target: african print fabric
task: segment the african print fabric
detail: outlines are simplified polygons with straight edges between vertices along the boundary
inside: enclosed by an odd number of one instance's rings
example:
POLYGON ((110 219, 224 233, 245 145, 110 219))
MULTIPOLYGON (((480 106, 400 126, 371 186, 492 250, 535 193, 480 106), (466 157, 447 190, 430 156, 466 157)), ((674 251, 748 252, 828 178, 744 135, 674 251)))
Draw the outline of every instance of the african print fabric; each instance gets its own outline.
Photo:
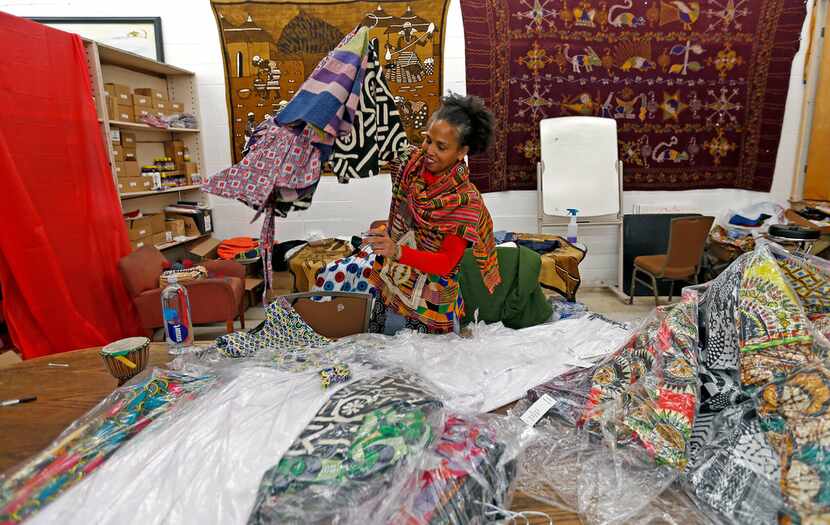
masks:
POLYGON ((419 457, 440 431, 436 415, 442 404, 419 377, 402 371, 392 371, 387 374, 349 383, 331 396, 276 465, 264 474, 248 524, 287 523, 318 523, 329 522, 339 515, 359 510, 365 520, 385 497, 384 488, 388 488, 404 471, 405 467, 419 457))
MULTIPOLYGON (((215 13, 221 40, 227 90, 233 160, 239 162, 247 136, 257 123, 278 112, 281 101, 290 101, 321 60, 351 31, 360 24, 369 28, 369 40, 378 40, 377 56, 390 97, 391 107, 381 100, 379 109, 386 107, 396 110, 410 142, 420 143, 428 118, 438 108, 443 90, 443 39, 448 2, 444 0, 385 1, 379 6, 377 2, 354 0, 310 0, 299 2, 272 0, 212 0, 211 5, 215 13)), ((387 117, 382 113, 377 115, 381 124, 387 117)), ((390 128, 388 137, 398 135, 390 128)), ((361 122, 358 114, 356 125, 361 122)))
POLYGON ((400 511, 386 522, 390 524, 423 525, 456 524, 473 523, 486 512, 485 502, 502 508, 507 490, 515 474, 515 465, 509 461, 505 466, 499 464, 507 445, 499 441, 495 431, 483 422, 454 415, 449 417, 445 423, 443 432, 433 448, 428 451, 423 462, 431 467, 416 472, 405 491, 411 491, 415 495, 408 494, 400 511))
MULTIPOLYGON (((495 247, 492 220, 479 192, 470 182, 467 168, 463 160, 437 177, 437 181, 429 186, 421 176, 423 150, 412 146, 407 154, 401 157, 392 169, 393 191, 389 220, 391 238, 400 244, 406 244, 416 249, 431 252, 439 251, 445 235, 455 235, 470 243, 484 283, 491 292, 501 281, 495 247)), ((402 316, 414 319, 426 325, 434 333, 446 333, 453 330, 455 320, 464 316, 463 300, 460 296, 457 278, 458 266, 444 276, 428 275, 406 265, 378 256, 369 282, 380 290, 384 303, 402 316)))
POLYGON ((181 402, 194 398, 211 388, 218 378, 213 374, 195 375, 155 368, 150 375, 140 382, 119 388, 69 427, 46 449, 12 472, 0 479, 0 522, 7 524, 21 523, 95 472, 117 452, 127 445, 144 430, 166 415, 181 402))
POLYGON ((392 160, 408 148, 408 139, 392 94, 381 69, 379 55, 380 44, 376 38, 370 42, 367 52, 368 61, 358 106, 354 116, 354 122, 350 132, 336 140, 328 163, 324 165, 324 172, 333 172, 341 183, 353 178, 365 178, 378 175, 382 166, 392 160))
POLYGON ((536 163, 540 160, 539 121, 562 116, 596 116, 616 119, 620 157, 624 164, 624 190, 681 190, 711 188, 738 188, 768 192, 772 182, 793 56, 797 50, 806 11, 802 0, 655 0, 651 2, 579 0, 461 0, 465 34, 467 93, 482 97, 495 116, 496 141, 488 152, 470 158, 472 180, 482 192, 536 188, 536 163))
POLYGON ((366 251, 360 251, 355 255, 335 260, 322 269, 317 275, 315 282, 310 291, 374 293, 376 289, 370 284, 369 279, 376 256, 366 251))
POLYGON ((266 321, 260 330, 248 332, 236 332, 219 337, 214 343, 217 350, 224 356, 236 358, 256 356, 266 351, 276 361, 295 371, 299 371, 311 368, 318 368, 327 361, 319 352, 312 352, 312 349, 325 349, 332 341, 316 333, 284 299, 277 299, 266 307, 266 321))
POLYGON ((576 370, 531 390, 529 399, 534 400, 546 393, 558 400, 549 413, 558 415, 570 422, 595 434, 612 436, 618 445, 641 447, 657 465, 666 465, 676 469, 684 468, 688 460, 688 443, 691 437, 698 401, 697 319, 696 302, 688 296, 681 303, 657 309, 632 336, 625 345, 594 367, 576 370))

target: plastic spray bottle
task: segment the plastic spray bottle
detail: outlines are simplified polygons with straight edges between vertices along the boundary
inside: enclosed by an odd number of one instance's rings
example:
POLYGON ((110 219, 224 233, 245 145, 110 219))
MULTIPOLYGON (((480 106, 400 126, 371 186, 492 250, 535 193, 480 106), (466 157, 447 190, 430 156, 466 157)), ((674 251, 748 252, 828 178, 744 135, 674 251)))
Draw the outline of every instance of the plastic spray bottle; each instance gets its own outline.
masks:
POLYGON ((577 217, 578 209, 571 208, 567 210, 571 217, 567 229, 567 241, 572 244, 577 242, 577 232, 578 228, 577 221, 577 217))

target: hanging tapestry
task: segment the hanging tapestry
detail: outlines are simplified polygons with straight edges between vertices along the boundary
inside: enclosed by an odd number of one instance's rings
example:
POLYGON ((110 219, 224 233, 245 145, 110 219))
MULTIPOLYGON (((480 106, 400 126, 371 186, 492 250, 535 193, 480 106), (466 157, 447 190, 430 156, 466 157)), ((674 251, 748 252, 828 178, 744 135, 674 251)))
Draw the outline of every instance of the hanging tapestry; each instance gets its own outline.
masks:
POLYGON ((769 192, 772 182, 793 55, 797 49, 805 12, 803 0, 656 0, 652 2, 581 0, 460 0, 465 28, 467 93, 482 97, 496 117, 496 140, 490 151, 470 158, 471 176, 481 192, 536 188, 536 164, 540 157, 539 120, 563 116, 598 116, 617 120, 620 157, 624 164, 625 190, 680 190, 710 188, 737 188, 769 192))
POLYGON ((216 15, 222 43, 231 125, 231 138, 234 162, 240 161, 246 138, 266 115, 274 115, 283 100, 290 100, 321 59, 360 23, 371 28, 370 37, 379 41, 379 63, 410 141, 419 143, 429 115, 439 106, 442 89, 442 49, 447 6, 447 0, 384 1, 382 6, 375 2, 355 0, 312 0, 301 2, 257 0, 211 0, 216 15))

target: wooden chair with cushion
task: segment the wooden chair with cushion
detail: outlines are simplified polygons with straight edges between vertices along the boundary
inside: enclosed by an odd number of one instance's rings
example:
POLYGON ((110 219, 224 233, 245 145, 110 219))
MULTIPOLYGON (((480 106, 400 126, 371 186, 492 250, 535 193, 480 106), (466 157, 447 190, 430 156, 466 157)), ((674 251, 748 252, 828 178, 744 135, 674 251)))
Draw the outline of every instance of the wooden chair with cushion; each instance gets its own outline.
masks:
POLYGON ((292 294, 283 296, 301 317, 319 334, 332 339, 368 332, 369 321, 372 307, 372 295, 363 293, 314 291, 310 292, 292 294), (312 297, 330 297, 329 301, 313 301, 312 297))
MULTIPOLYGON (((244 289, 245 267, 233 261, 204 261, 199 264, 207 269, 209 278, 183 284, 188 291, 191 310, 191 318, 194 325, 225 322, 228 334, 232 332, 235 318, 239 317, 242 329, 244 326, 244 289)), ((163 327, 159 278, 167 261, 158 249, 152 246, 146 246, 133 252, 119 261, 118 266, 128 292, 136 307, 143 326, 148 336, 152 336, 156 329, 163 327)))
POLYGON ((656 306, 659 302, 657 280, 662 279, 672 281, 668 301, 672 300, 675 281, 684 281, 697 283, 705 243, 714 220, 711 216, 678 217, 672 220, 669 237, 668 250, 667 254, 641 256, 635 257, 630 289, 629 304, 633 304, 635 285, 639 282, 653 291, 656 306), (650 283, 637 278, 638 272, 650 276, 650 283))

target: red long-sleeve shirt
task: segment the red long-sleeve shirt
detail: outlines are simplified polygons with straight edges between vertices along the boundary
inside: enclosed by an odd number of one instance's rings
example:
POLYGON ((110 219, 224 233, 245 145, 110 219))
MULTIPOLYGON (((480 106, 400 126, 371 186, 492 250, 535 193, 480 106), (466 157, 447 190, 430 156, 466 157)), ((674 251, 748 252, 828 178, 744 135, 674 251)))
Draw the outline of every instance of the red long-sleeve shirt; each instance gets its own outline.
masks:
MULTIPOLYGON (((430 252, 404 247, 402 248, 399 262, 424 272, 435 275, 446 275, 456 266, 462 257, 467 246, 467 242, 461 237, 454 235, 446 235, 438 252, 430 252)), ((425 170, 420 174, 430 186, 438 179, 435 175, 425 170)))

